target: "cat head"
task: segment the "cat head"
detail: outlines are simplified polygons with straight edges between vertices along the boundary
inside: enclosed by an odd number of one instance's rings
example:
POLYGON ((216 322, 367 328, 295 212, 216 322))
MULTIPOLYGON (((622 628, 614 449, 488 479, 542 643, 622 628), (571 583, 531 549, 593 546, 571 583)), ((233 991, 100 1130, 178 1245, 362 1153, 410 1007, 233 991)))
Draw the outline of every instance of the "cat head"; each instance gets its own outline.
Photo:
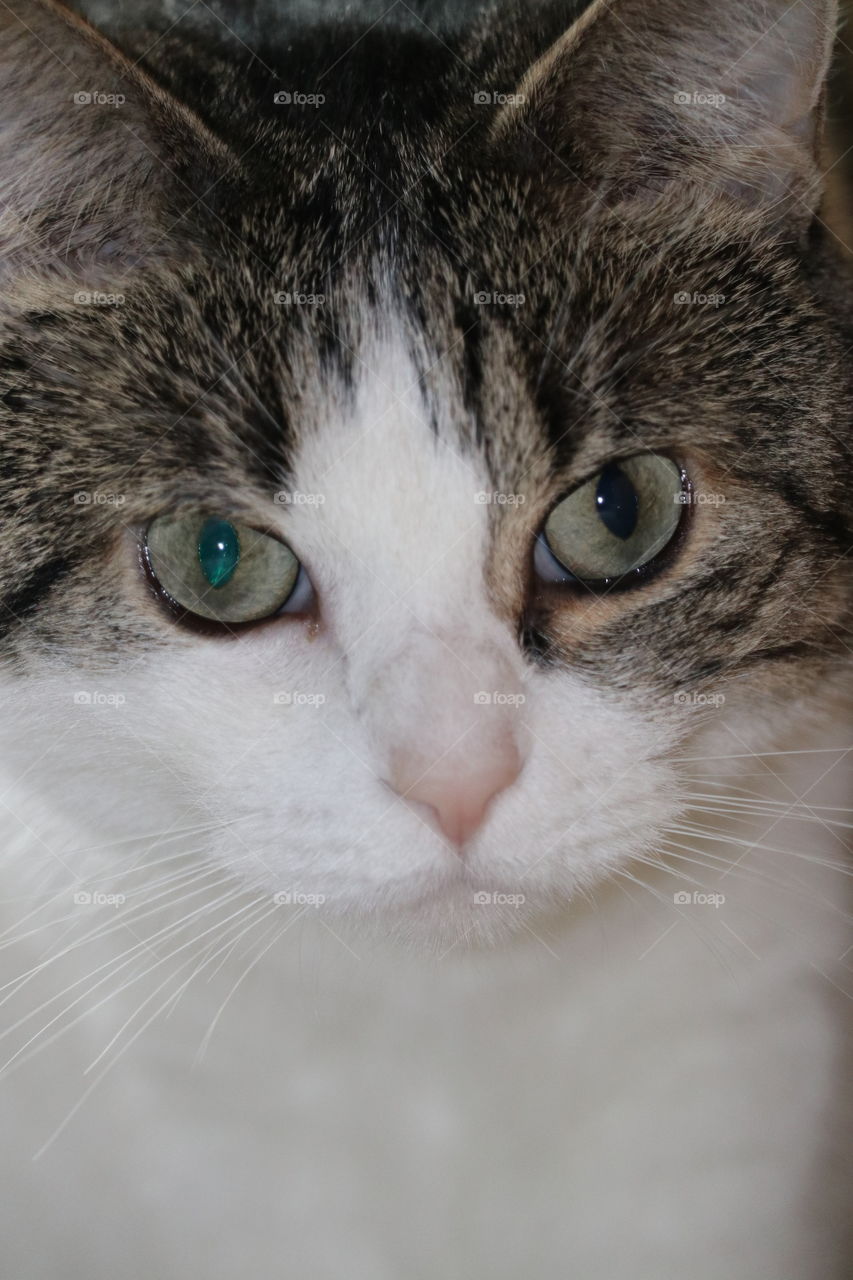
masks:
POLYGON ((305 31, 251 58, 223 36, 180 26, 157 43, 129 35, 122 54, 55 5, 29 2, 3 14, 0 189, 3 728, 7 843, 52 876, 74 881, 113 865, 122 840, 185 836, 199 856, 259 893, 450 936, 486 936, 652 852, 684 800, 678 760, 705 751, 748 753, 830 678, 844 651, 844 448, 851 413, 844 340, 849 288, 820 228, 819 137, 835 5, 596 2, 567 26, 566 5, 500 13, 443 41, 427 30, 305 31))

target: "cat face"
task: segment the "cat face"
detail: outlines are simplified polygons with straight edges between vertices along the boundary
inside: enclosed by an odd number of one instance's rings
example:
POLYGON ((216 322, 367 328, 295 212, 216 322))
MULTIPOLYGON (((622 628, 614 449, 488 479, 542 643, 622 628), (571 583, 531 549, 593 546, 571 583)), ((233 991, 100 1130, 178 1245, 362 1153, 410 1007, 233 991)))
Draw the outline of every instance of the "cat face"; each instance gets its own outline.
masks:
MULTIPOLYGON (((124 104, 88 103, 84 120, 50 115, 47 149, 34 103, 17 103, 9 146, 36 166, 32 190, 10 183, 4 315, 4 737, 12 821, 23 847, 34 831, 56 875, 84 878, 125 838, 206 827, 200 856, 272 898, 450 935, 487 936, 650 852, 681 804, 678 762, 689 740, 758 744, 792 683, 805 696, 833 664, 846 596, 834 563, 843 551, 840 431, 846 422, 841 326, 804 237, 811 220, 812 120, 826 66, 827 30, 796 7, 756 65, 745 25, 742 75, 773 86, 745 122, 729 111, 710 126, 658 91, 624 107, 617 132, 589 72, 614 39, 610 10, 597 11, 551 43, 520 34, 511 67, 474 35, 462 49, 478 84, 512 83, 515 94, 478 90, 423 36, 434 80, 420 112, 400 98, 406 72, 386 69, 387 129, 352 124, 352 100, 377 73, 369 39, 328 114, 277 115, 270 84, 245 67, 230 109, 206 102, 204 123, 75 32, 78 75, 124 104), (670 142, 650 155, 638 141, 665 126, 670 142), (50 205, 39 193, 71 182, 72 199, 50 205), (754 144, 745 152, 733 131, 749 127, 754 144)), ((705 45, 702 85, 723 84, 732 49, 705 45)), ((71 81, 9 18, 19 55, 42 58, 64 94, 71 81)), ((35 5, 29 24, 49 47, 63 18, 35 5)), ((179 76, 186 48, 165 48, 159 79, 179 76)), ((671 26, 682 50, 692 22, 708 41, 700 13, 671 26)), ((642 49, 627 45, 618 58, 642 69, 642 49)), ((318 68, 301 65, 299 83, 315 84, 318 68)))

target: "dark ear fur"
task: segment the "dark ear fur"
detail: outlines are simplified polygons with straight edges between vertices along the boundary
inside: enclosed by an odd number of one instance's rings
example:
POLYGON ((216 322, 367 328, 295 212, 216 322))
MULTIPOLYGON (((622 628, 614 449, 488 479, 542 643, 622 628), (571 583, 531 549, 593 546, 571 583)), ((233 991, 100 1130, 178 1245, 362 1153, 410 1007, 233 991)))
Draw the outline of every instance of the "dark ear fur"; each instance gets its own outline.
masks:
POLYGON ((86 23, 53 0, 14 0, 14 7, 0 6, 0 279, 8 296, 62 276, 94 283, 145 259, 162 235, 162 227, 193 199, 182 174, 189 149, 196 155, 224 149, 185 108, 173 100, 86 23))
POLYGON ((524 103, 505 107, 495 122, 495 136, 501 145, 536 153, 535 163, 552 165, 611 203, 652 195, 679 183, 735 198, 800 232, 812 218, 820 193, 819 148, 824 90, 837 22, 837 0, 594 0, 593 4, 528 72, 517 89, 524 103))

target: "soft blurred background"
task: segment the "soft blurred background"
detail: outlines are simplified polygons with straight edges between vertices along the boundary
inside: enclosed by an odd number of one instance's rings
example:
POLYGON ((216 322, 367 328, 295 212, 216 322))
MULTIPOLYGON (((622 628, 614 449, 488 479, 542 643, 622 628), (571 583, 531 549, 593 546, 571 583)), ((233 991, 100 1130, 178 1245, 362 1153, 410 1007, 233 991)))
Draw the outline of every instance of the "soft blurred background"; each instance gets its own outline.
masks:
POLYGON ((842 0, 842 22, 828 108, 828 133, 834 164, 828 194, 828 215, 830 224, 849 255, 853 259, 853 0, 842 0))
MULTIPOLYGON (((842 0, 842 27, 839 35, 837 64, 833 81, 834 99, 832 105, 837 124, 840 130, 847 139, 847 146, 853 145, 853 0, 842 0)), ((845 170, 848 175, 853 175, 853 151, 845 160, 845 170)))

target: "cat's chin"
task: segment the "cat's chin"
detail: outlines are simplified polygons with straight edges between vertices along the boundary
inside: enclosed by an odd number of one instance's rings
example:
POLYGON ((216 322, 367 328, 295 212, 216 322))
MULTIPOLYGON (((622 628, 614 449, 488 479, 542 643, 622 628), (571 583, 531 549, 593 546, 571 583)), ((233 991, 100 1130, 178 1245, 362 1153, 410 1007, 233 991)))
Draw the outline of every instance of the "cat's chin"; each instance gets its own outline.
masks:
POLYGON ((523 891, 518 888, 478 889, 468 876, 464 875, 407 896, 396 893, 391 901, 384 894, 373 903, 362 901, 347 910, 323 904, 317 909, 323 925, 356 949, 365 939, 442 956, 457 950, 489 949, 510 943, 520 935, 538 936, 540 932, 552 933, 556 920, 563 926, 566 917, 583 908, 582 896, 567 889, 523 891))

